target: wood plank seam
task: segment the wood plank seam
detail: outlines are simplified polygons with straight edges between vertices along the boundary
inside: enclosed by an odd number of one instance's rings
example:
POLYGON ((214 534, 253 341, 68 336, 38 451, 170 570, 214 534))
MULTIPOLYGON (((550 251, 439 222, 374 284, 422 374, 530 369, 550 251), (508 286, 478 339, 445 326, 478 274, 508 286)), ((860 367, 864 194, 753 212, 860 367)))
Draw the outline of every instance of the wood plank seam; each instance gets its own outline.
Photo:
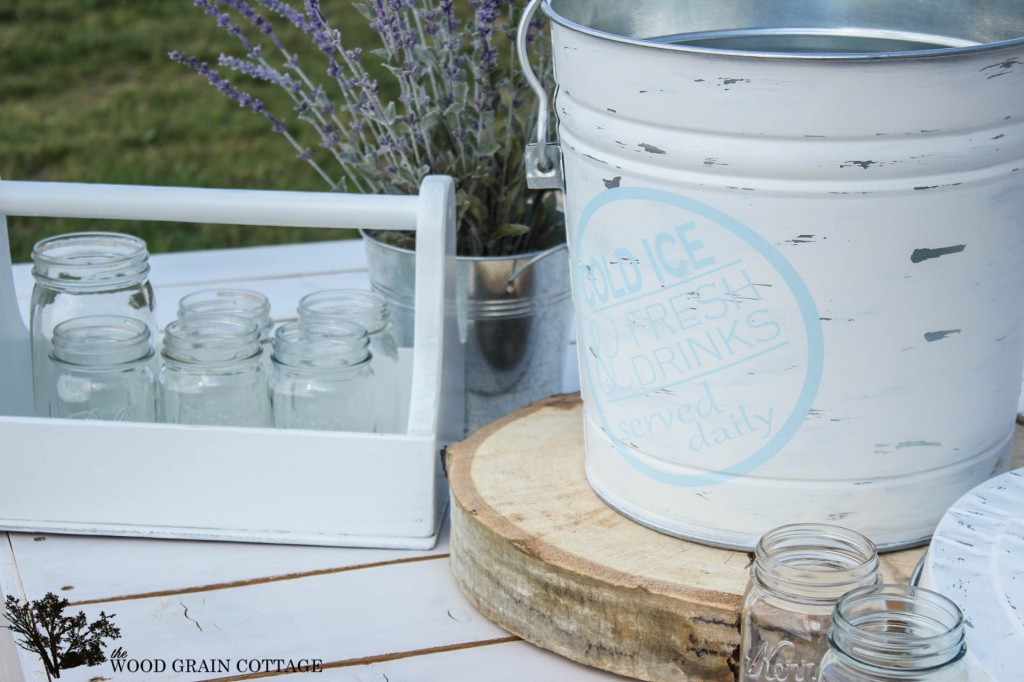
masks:
POLYGON ((444 553, 359 564, 350 566, 319 569, 264 577, 163 590, 69 602, 71 606, 79 606, 189 594, 272 583, 381 567, 449 558, 449 553, 444 553))
MULTIPOLYGON (((25 587, 10 534, 3 533, 4 551, 11 561, 0 561, 0 568, 4 574, 0 576, 0 599, 4 599, 8 596, 13 596, 27 601, 25 587)), ((13 682, 24 677, 22 655, 20 647, 12 630, 5 629, 0 635, 0 679, 5 680, 9 676, 13 682)), ((37 665, 32 672, 37 675, 42 667, 37 665)), ((7 623, 6 619, 0 618, 0 622, 7 623)))
POLYGON ((24 583, 18 563, 16 553, 9 533, 3 533, 4 543, 6 546, 5 550, 12 559, 11 564, 13 571, 13 575, 7 576, 15 582, 19 594, 13 596, 20 598, 27 598, 24 583))
MULTIPOLYGON (((521 641, 516 635, 499 638, 467 642, 385 654, 381 654, 337 661, 325 662, 320 665, 323 670, 358 666, 423 656, 521 641)), ((284 675, 293 673, 286 670, 281 670, 205 679, 200 682, 238 682, 284 675)))

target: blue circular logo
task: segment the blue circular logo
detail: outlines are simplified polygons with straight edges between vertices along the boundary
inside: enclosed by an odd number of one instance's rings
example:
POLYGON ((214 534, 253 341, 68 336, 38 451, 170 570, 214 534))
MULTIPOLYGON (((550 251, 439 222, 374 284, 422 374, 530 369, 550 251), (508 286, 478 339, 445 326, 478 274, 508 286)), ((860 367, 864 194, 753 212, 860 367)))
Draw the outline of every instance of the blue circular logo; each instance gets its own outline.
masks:
POLYGON ((584 208, 574 242, 573 257, 577 324, 585 405, 620 454, 647 477, 675 486, 708 486, 754 471, 773 457, 793 438, 811 409, 821 381, 824 353, 821 323, 811 294, 795 268, 774 246, 754 230, 711 206, 667 191, 642 188, 616 188, 602 192, 584 208))

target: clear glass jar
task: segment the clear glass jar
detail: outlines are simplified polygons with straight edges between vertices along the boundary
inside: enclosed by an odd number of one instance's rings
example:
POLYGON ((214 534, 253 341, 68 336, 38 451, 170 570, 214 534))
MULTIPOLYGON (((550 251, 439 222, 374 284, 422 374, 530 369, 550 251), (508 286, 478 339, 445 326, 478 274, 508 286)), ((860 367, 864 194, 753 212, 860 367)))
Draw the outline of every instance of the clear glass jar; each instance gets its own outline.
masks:
POLYGON ((377 293, 352 289, 322 290, 300 298, 297 311, 299 319, 314 322, 344 321, 359 324, 368 331, 372 358, 371 363, 375 379, 375 394, 378 411, 377 418, 377 430, 384 433, 405 433, 410 398, 402 388, 398 346, 393 334, 390 312, 385 299, 377 293))
POLYGON ((375 403, 374 376, 367 332, 358 324, 343 322, 309 322, 301 320, 277 327, 274 339, 274 369, 271 385, 274 425, 279 428, 295 428, 340 431, 371 432, 375 430, 377 413, 375 403))
POLYGON ((750 582, 744 598, 741 626, 740 682, 759 680, 817 680, 820 661, 828 647, 826 638, 834 606, 842 595, 852 589, 878 583, 878 560, 876 547, 869 539, 852 530, 825 524, 795 524, 781 527, 765 533, 758 542, 750 572, 750 582))
POLYGON ((177 316, 181 318, 199 314, 206 314, 210 313, 239 315, 254 320, 259 327, 260 341, 262 347, 264 364, 269 377, 273 325, 270 313, 270 303, 266 296, 256 291, 241 289, 208 289, 194 292, 183 297, 179 301, 177 316))
POLYGON ((144 241, 134 236, 104 232, 83 232, 55 236, 36 242, 32 252, 34 284, 30 313, 32 368, 36 415, 45 416, 49 413, 49 389, 51 381, 52 365, 50 358, 53 329, 63 321, 85 316, 113 315, 139 319, 154 331, 154 297, 148 278, 149 271, 148 252, 144 241))
POLYGON ((170 423, 263 427, 271 425, 268 379, 263 367, 258 325, 255 321, 236 315, 212 314, 197 314, 171 322, 166 326, 162 352, 163 364, 157 382, 157 409, 159 421, 170 423))
POLYGON ((49 415, 55 417, 122 421, 151 422, 155 419, 154 376, 150 365, 153 356, 149 327, 140 320, 119 316, 89 316, 63 321, 53 330, 51 360, 53 367, 49 398, 49 415))
POLYGON ((821 662, 820 682, 966 682, 971 679, 965 654, 964 622, 960 609, 946 597, 926 589, 911 586, 883 584, 856 589, 843 596, 836 606, 828 638, 829 650, 821 662))

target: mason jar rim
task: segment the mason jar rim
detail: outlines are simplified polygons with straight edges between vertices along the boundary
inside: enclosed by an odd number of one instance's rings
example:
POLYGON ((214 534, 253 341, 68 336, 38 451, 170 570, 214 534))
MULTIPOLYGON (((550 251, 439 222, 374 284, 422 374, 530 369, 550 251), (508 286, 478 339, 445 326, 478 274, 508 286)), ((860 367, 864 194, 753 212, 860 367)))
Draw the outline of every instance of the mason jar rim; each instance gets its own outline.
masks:
POLYGON ((313 322, 326 321, 344 321, 348 316, 364 327, 368 333, 373 334, 382 330, 390 319, 390 312, 385 298, 377 292, 357 289, 330 289, 313 292, 305 295, 299 300, 297 312, 300 319, 313 322))
POLYGON ((352 367, 368 361, 370 357, 368 332, 364 327, 356 323, 337 320, 325 321, 312 321, 300 319, 280 326, 275 330, 273 345, 274 353, 273 357, 276 362, 293 367, 328 365, 338 367, 352 367))
POLYGON ((952 600, 936 592, 916 586, 883 583, 854 589, 843 596, 835 606, 828 638, 831 646, 858 664, 878 668, 897 663, 909 673, 941 667, 957 661, 965 655, 964 618, 960 609, 952 600), (902 631, 874 631, 863 626, 876 624, 882 626, 898 626, 902 631), (906 632, 916 628, 923 632, 906 632))
POLYGON ((850 589, 878 582, 878 550, 870 539, 854 530, 829 524, 805 523, 778 527, 763 534, 755 547, 755 558, 751 570, 751 578, 769 590, 778 592, 787 598, 814 603, 833 602, 850 589))
POLYGON ((57 234, 35 242, 31 255, 33 263, 32 273, 36 280, 55 284, 61 287, 84 288, 109 286, 110 280, 141 281, 149 272, 147 243, 139 237, 122 233, 98 231, 57 234))
MULTIPOLYGON (((37 241, 33 247, 32 254, 33 261, 40 260, 55 264, 68 264, 81 265, 80 256, 71 257, 60 253, 53 253, 55 249, 62 247, 101 245, 119 245, 122 250, 95 264, 102 265, 142 255, 148 255, 147 244, 143 239, 129 234, 105 231, 85 231, 53 235, 37 241)), ((108 252, 98 252, 96 256, 103 256, 108 252)))
POLYGON ((165 359, 186 364, 212 364, 247 360, 260 355, 259 336, 260 327, 255 320, 239 315, 215 313, 201 313, 174 320, 165 327, 162 355, 165 359))
POLYGON ((252 316, 262 328, 270 323, 270 302, 265 295, 257 291, 245 289, 228 289, 210 288, 196 291, 179 298, 178 317, 197 314, 214 313, 239 314, 246 317, 252 316))
POLYGON ((148 325, 140 320, 126 316, 106 315, 97 315, 72 318, 57 324, 53 330, 51 357, 56 361, 80 366, 97 367, 132 363, 149 357, 154 353, 150 343, 150 330, 148 325))

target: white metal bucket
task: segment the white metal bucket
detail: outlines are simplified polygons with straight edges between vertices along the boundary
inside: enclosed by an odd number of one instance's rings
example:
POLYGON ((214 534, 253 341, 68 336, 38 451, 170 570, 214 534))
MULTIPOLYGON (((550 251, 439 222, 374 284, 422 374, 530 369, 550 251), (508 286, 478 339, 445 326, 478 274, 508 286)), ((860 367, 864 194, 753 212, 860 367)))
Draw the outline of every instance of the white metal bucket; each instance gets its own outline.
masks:
MULTIPOLYGON (((558 119, 585 414, 587 473, 594 491, 621 513, 663 532, 717 545, 750 549, 764 531, 789 522, 833 522, 861 531, 885 550, 924 542, 949 504, 1006 465, 1024 360, 1021 299, 1024 292, 1024 2, 950 2, 782 0, 766 4, 733 0, 541 0, 552 24, 558 119)), ((550 147, 539 146, 529 156, 539 166, 550 147)), ((557 167, 541 174, 548 184, 559 182, 557 167)))

